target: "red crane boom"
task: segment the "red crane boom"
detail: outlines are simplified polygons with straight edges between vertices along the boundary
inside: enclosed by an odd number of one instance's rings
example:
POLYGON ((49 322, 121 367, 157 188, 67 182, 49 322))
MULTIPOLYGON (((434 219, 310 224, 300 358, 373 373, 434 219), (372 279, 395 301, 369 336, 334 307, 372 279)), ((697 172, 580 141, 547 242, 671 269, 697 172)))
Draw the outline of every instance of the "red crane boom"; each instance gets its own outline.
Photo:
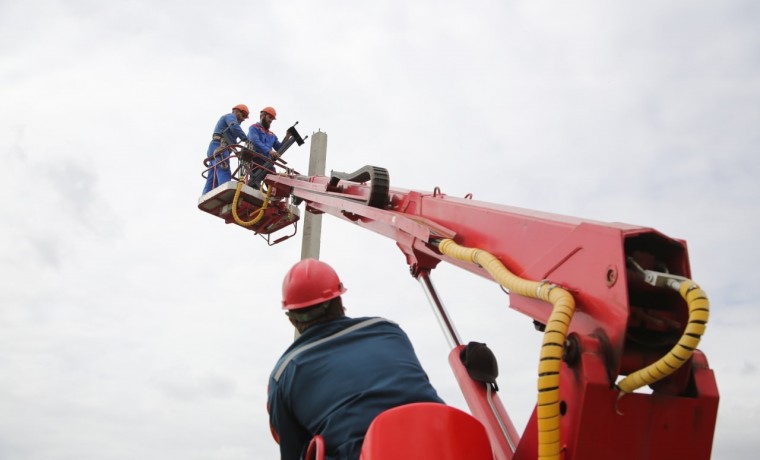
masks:
MULTIPOLYGON (((438 314, 452 347, 450 362, 473 416, 485 426, 494 458, 516 460, 542 458, 589 459, 710 459, 719 397, 716 382, 704 354, 696 348, 707 321, 707 298, 691 280, 686 243, 647 227, 593 221, 449 196, 437 190, 426 192, 391 188, 386 169, 368 166, 351 174, 333 173, 330 177, 272 173, 265 178, 272 214, 290 199, 296 204, 305 203, 307 212, 329 214, 392 239, 405 255, 411 274, 421 282, 438 314), (537 328, 545 332, 538 375, 537 405, 523 434, 515 430, 492 385, 472 380, 459 358, 462 345, 429 280, 430 272, 443 261, 500 283, 509 291, 510 307, 532 318, 537 328), (636 388, 649 385, 651 393, 633 393, 636 388)), ((269 234, 262 227, 253 227, 253 232, 269 234)))

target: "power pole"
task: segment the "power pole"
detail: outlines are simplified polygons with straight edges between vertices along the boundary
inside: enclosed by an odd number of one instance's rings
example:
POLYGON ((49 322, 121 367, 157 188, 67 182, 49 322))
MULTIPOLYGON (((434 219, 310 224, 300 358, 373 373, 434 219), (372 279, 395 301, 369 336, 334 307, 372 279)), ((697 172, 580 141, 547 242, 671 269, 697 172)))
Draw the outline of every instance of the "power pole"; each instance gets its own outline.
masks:
MULTIPOLYGON (((321 234, 322 214, 317 215, 306 212, 304 212, 301 260, 309 258, 319 259, 320 249, 321 234)), ((312 134, 311 139, 310 155, 308 176, 325 175, 327 134, 320 131, 312 134)), ((299 331, 294 329, 294 340, 300 336, 299 331)))
MULTIPOLYGON (((301 259, 312 258, 319 259, 321 234, 322 214, 317 215, 305 212, 304 220, 301 259)), ((312 134, 311 139, 310 156, 308 176, 325 175, 327 134, 320 131, 312 134)))

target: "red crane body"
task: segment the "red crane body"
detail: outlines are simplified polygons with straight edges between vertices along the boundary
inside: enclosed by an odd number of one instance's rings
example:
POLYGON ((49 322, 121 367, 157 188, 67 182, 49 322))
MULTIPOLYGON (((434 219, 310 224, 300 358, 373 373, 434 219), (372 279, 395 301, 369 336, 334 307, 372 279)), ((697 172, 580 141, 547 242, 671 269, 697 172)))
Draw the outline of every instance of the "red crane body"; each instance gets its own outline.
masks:
MULTIPOLYGON (((516 276, 531 280, 546 280, 567 290, 575 299, 575 313, 569 325, 559 373, 560 414, 559 431, 560 455, 545 458, 584 459, 710 459, 719 397, 715 378, 703 353, 696 349, 680 369, 650 385, 652 392, 622 394, 615 383, 619 376, 626 376, 656 361, 675 345, 689 320, 689 306, 675 291, 645 283, 636 268, 687 277, 691 276, 686 243, 666 236, 650 228, 624 224, 598 222, 448 196, 437 190, 426 192, 390 188, 386 170, 369 166, 353 174, 333 173, 332 177, 271 174, 264 179, 273 201, 290 199, 306 202, 306 212, 329 214, 392 239, 404 254, 413 277, 424 280, 442 260, 486 278, 493 279, 484 267, 443 254, 436 243, 443 239, 454 240, 458 245, 488 251, 516 276)), ((517 433, 498 397, 487 385, 471 379, 458 356, 463 344, 454 344, 449 361, 471 411, 486 429, 494 459, 544 459, 537 440, 541 418, 535 409, 524 433, 517 433)), ((551 304, 509 291, 510 307, 532 318, 539 329, 545 327, 551 312, 551 304)))

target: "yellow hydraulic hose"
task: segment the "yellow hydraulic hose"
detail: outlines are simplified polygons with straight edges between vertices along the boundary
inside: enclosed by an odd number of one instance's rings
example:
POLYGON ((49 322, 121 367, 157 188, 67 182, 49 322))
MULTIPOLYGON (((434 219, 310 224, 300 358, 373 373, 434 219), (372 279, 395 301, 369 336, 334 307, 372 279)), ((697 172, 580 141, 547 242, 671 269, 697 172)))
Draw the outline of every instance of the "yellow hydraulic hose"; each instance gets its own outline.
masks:
POLYGON ((549 302, 553 307, 544 333, 539 365, 537 410, 538 428, 538 458, 556 460, 560 458, 561 447, 560 436, 560 401, 559 386, 561 363, 568 328, 575 309, 575 300, 567 290, 546 281, 537 282, 523 279, 513 274, 493 255, 483 250, 463 247, 448 238, 439 243, 438 249, 444 254, 459 260, 477 264, 487 271, 497 282, 510 291, 520 295, 549 302))
POLYGON ((682 366, 692 355, 705 331, 709 316, 709 302, 705 293, 697 284, 690 280, 681 277, 649 271, 645 271, 646 282, 658 286, 666 286, 679 291, 680 295, 687 301, 689 315, 688 322, 683 334, 675 346, 663 357, 654 363, 627 376, 616 385, 620 392, 620 396, 633 391, 646 385, 650 385, 670 375, 682 366))
MULTIPOLYGON (((257 223, 263 217, 264 213, 268 206, 270 196, 272 192, 273 188, 269 187, 265 198, 262 205, 257 214, 252 220, 247 222, 242 220, 237 213, 237 206, 242 187, 244 184, 242 180, 238 182, 238 183, 232 204, 232 212, 235 222, 239 225, 245 227, 251 226, 257 223)), ((262 186, 263 188, 263 181, 262 186)))

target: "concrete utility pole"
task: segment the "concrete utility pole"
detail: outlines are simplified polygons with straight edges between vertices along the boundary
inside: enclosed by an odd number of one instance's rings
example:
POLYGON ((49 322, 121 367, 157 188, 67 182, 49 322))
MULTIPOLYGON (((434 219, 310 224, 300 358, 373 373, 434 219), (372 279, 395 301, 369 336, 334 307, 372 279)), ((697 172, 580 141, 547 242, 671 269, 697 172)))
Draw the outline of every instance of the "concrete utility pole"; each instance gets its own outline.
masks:
MULTIPOLYGON (((309 258, 319 259, 320 249, 322 216, 304 212, 301 260, 309 258)), ((312 134, 311 138, 310 157, 308 173, 309 176, 320 175, 325 175, 327 134, 320 131, 312 134)), ((298 330, 294 328, 294 340, 300 336, 298 330)))
MULTIPOLYGON (((322 214, 316 215, 305 212, 304 220, 301 259, 312 258, 319 259, 320 249, 321 234, 322 214)), ((310 156, 308 176, 325 175, 327 134, 320 131, 312 134, 311 139, 310 156)))

